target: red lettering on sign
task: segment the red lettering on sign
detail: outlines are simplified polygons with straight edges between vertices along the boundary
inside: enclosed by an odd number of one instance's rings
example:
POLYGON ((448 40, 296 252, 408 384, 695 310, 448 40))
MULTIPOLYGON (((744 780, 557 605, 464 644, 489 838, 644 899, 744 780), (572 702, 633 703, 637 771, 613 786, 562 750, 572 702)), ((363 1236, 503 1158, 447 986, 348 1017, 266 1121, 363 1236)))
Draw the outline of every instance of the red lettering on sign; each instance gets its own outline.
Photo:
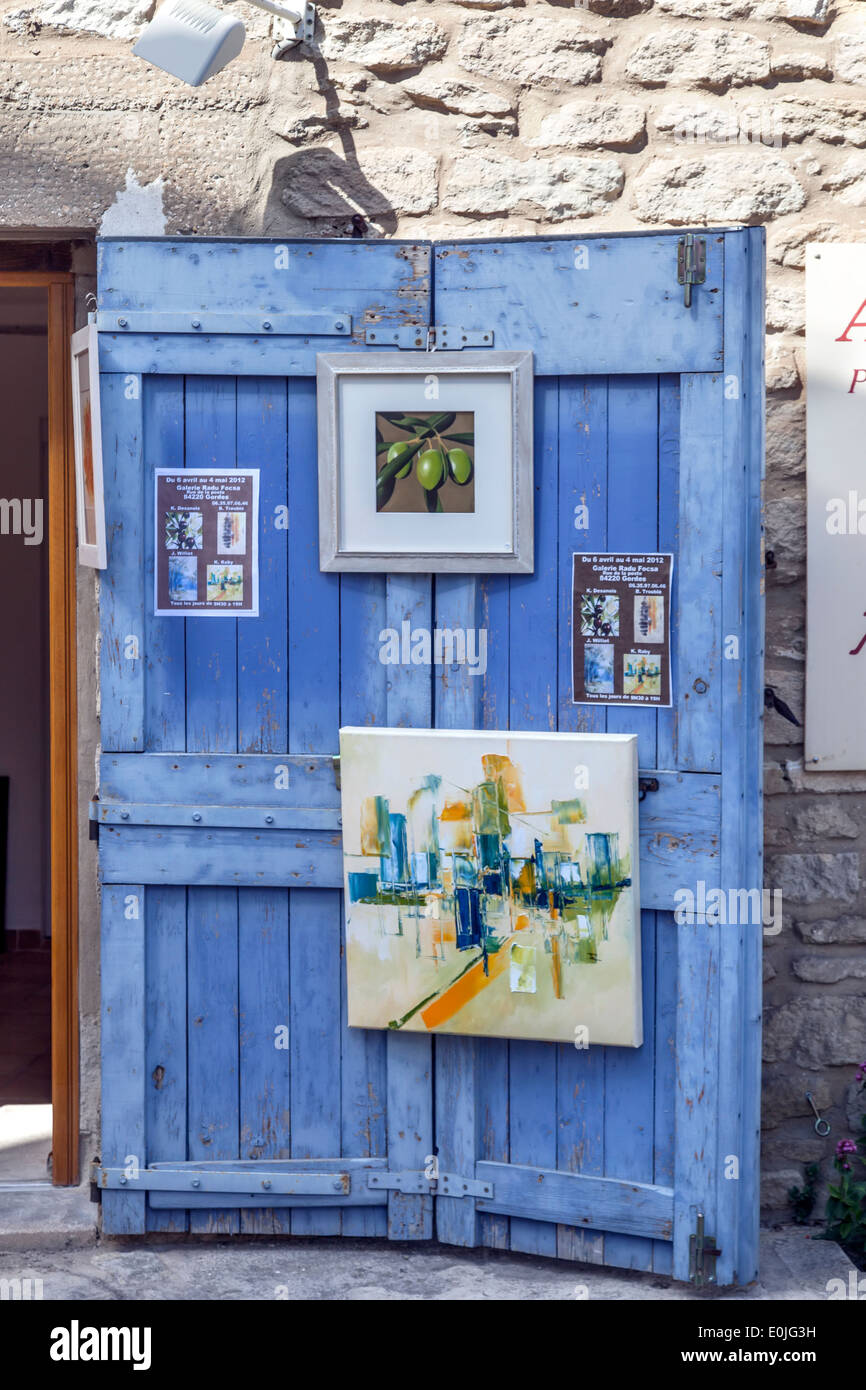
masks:
POLYGON ((866 307, 866 300, 864 300, 858 308, 853 317, 844 330, 842 335, 835 340, 837 342, 849 342, 847 335, 853 327, 862 327, 866 328, 866 321, 860 320, 858 316, 866 307))

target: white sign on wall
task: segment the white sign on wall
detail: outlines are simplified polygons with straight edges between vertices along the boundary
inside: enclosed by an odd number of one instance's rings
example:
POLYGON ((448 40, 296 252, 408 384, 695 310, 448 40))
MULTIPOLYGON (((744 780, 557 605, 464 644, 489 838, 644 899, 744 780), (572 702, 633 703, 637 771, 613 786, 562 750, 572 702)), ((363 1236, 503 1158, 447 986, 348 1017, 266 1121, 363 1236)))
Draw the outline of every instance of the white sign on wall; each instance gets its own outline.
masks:
POLYGON ((807 327, 807 618, 806 767, 816 770, 866 770, 866 244, 811 244, 806 253, 807 327))

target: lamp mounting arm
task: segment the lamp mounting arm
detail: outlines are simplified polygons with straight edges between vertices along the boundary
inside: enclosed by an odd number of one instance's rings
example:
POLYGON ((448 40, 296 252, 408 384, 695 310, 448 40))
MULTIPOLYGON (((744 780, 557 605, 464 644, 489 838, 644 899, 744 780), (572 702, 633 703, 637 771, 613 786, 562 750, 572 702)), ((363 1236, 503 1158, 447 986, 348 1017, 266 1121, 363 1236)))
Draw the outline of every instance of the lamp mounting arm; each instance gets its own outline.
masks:
POLYGON ((294 29, 294 37, 281 39, 273 51, 274 57, 303 42, 311 42, 314 36, 316 17, 316 6, 307 2, 299 13, 273 0, 247 0, 255 7, 268 12, 287 22, 294 29))

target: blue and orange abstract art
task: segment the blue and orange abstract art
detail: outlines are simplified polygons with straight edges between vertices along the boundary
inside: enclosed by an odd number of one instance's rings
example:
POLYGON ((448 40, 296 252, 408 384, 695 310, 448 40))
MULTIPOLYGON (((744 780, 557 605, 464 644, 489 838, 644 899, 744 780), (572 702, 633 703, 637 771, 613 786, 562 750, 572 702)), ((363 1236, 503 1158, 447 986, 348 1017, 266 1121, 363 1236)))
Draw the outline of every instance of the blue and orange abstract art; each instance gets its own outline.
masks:
POLYGON ((340 733, 349 1026, 639 1047, 641 1040, 640 937, 637 822, 637 736, 343 728, 340 733))

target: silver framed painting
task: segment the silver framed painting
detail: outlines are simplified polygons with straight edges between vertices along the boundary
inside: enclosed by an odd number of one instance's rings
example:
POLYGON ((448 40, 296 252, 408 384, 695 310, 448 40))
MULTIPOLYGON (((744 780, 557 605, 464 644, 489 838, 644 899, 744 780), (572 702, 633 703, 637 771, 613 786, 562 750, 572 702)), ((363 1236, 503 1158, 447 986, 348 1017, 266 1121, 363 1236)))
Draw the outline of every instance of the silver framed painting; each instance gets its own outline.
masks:
POLYGON ((323 571, 495 573, 531 573, 533 569, 533 368, 531 351, 385 352, 318 354, 317 373, 320 565, 323 571))

